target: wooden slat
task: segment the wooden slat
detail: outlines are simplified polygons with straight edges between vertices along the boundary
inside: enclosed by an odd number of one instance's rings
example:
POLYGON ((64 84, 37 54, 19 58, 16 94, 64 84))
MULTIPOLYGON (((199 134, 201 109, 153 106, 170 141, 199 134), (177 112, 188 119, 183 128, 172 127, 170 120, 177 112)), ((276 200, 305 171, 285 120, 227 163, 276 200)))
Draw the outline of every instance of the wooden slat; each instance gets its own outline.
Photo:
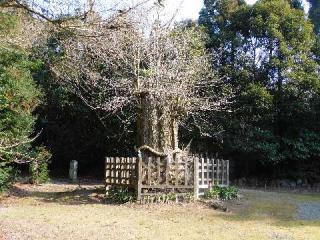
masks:
MULTIPOLYGON (((114 158, 113 161, 113 178, 117 178, 116 177, 116 158, 114 158)), ((113 179, 113 183, 117 183, 116 180, 117 179, 113 179)))
MULTIPOLYGON (((142 193, 141 196, 159 196, 159 193, 142 193)), ((188 193, 175 193, 176 196, 184 196, 188 193)))
POLYGON ((131 177, 131 182, 132 184, 135 180, 135 177, 137 177, 137 174, 135 174, 136 161, 137 161, 135 157, 133 158, 132 158, 131 173, 130 179, 131 177))
MULTIPOLYGON (((130 170, 131 162, 131 158, 127 158, 126 174, 127 179, 130 179, 130 170)), ((130 180, 126 180, 128 181, 125 183, 130 184, 130 180)))
POLYGON ((184 182, 185 184, 183 185, 187 186, 188 184, 188 174, 189 176, 188 171, 188 160, 187 158, 183 158, 184 162, 184 182))
POLYGON ((124 170, 125 168, 124 172, 125 171, 124 177, 127 179, 124 181, 124 184, 128 184, 129 175, 128 174, 128 165, 129 167, 128 163, 128 159, 130 158, 125 158, 125 163, 124 170))
MULTIPOLYGON (((114 173, 114 158, 111 157, 110 160, 111 160, 110 165, 112 169, 111 171, 110 178, 114 177, 115 176, 114 173)), ((110 181, 113 185, 114 181, 113 180, 110 181)))
POLYGON ((224 185, 224 173, 225 161, 222 160, 221 163, 221 169, 222 167, 221 172, 221 184, 224 185))
POLYGON ((120 175, 119 172, 120 174, 119 167, 120 158, 117 157, 116 160, 116 178, 117 176, 116 182, 119 184, 121 184, 119 181, 120 176, 118 175, 120 175))
POLYGON ((212 180, 211 171, 212 173, 211 168, 211 162, 210 158, 207 158, 207 163, 208 163, 206 171, 207 173, 207 183, 210 187, 212 184, 212 180))
POLYGON ((216 185, 215 184, 215 160, 213 157, 211 160, 212 165, 211 170, 212 168, 212 186, 216 185))
POLYGON ((175 179, 176 177, 175 185, 178 186, 179 184, 179 166, 178 157, 180 156, 176 155, 174 156, 172 157, 174 157, 175 167, 175 172, 174 170, 175 174, 175 179))
MULTIPOLYGON (((178 189, 176 188, 183 189, 192 189, 195 187, 193 186, 177 185, 152 185, 152 188, 163 189, 178 189)), ((150 188, 150 185, 141 185, 141 188, 150 188)))
POLYGON ((106 169, 106 179, 108 179, 110 175, 110 170, 108 169, 109 159, 110 158, 106 157, 106 163, 105 161, 106 169))
POLYGON ((123 165, 124 159, 122 156, 119 160, 119 171, 118 169, 119 177, 119 183, 122 184, 123 184, 123 176, 124 178, 123 173, 124 175, 123 169, 123 165))
POLYGON ((219 159, 215 160, 217 161, 217 185, 220 185, 220 160, 219 159))
POLYGON ((165 170, 165 177, 166 179, 165 182, 167 186, 169 183, 169 160, 167 156, 166 161, 165 165, 166 163, 165 170))
POLYGON ((198 167, 199 162, 199 158, 195 157, 193 158, 194 170, 194 180, 193 178, 194 184, 193 182, 194 186, 194 198, 197 199, 198 199, 199 189, 198 187, 199 183, 198 179, 199 175, 198 170, 199 172, 199 165, 198 167))
POLYGON ((157 160, 157 183, 160 183, 161 177, 161 167, 160 163, 161 165, 160 157, 157 157, 156 162, 157 160))
POLYGON ((227 169, 226 171, 227 177, 227 186, 229 186, 229 160, 226 161, 227 165, 227 169))
POLYGON ((204 158, 201 158, 201 185, 204 185, 204 158))
POLYGON ((136 160, 138 161, 137 172, 137 181, 138 179, 137 184, 137 200, 141 200, 141 191, 142 191, 141 187, 142 183, 141 184, 142 178, 142 158, 140 157, 136 160))
POLYGON ((130 158, 126 158, 125 162, 126 162, 125 170, 126 168, 125 173, 125 175, 126 179, 125 184, 129 184, 129 176, 130 178, 129 174, 129 170, 130 164, 129 166, 130 158))
POLYGON ((151 181, 150 182, 151 178, 151 165, 150 167, 152 159, 151 157, 148 157, 147 162, 147 184, 150 185, 151 181))

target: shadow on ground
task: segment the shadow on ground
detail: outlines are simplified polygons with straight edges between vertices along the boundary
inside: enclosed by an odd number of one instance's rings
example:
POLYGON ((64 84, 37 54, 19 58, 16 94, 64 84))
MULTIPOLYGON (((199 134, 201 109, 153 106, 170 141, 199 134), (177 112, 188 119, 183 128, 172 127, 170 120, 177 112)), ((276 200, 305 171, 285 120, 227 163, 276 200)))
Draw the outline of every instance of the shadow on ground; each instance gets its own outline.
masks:
MULTIPOLYGON (((248 222, 252 221, 265 222, 272 225, 280 227, 301 227, 305 226, 316 227, 320 226, 320 215, 318 220, 299 220, 295 219, 298 204, 310 201, 315 202, 320 202, 320 195, 312 195, 294 194, 271 192, 248 190, 243 190, 243 196, 241 200, 236 200, 228 203, 230 212, 218 214, 214 213, 214 216, 222 219, 226 221, 243 222, 248 222)), ((32 204, 50 203, 68 205, 97 204, 119 205, 106 200, 104 186, 100 183, 78 185, 60 181, 38 186, 27 184, 15 184, 7 197, 9 199, 16 199, 17 202, 25 203, 24 200, 32 204)), ((188 207, 196 207, 191 205, 188 207)))
POLYGON ((228 207, 230 211, 228 214, 220 215, 218 216, 221 218, 228 221, 237 221, 241 222, 246 221, 262 221, 267 222, 274 226, 285 227, 320 226, 320 214, 318 219, 314 220, 300 220, 297 216, 298 205, 307 202, 320 202, 320 194, 296 194, 272 192, 256 191, 252 190, 248 191, 244 190, 242 199, 229 202, 228 207))
POLYGON ((105 194, 105 188, 101 185, 91 184, 84 186, 68 183, 58 182, 47 186, 60 185, 58 189, 52 189, 49 187, 46 188, 44 185, 37 187, 33 187, 33 185, 25 184, 15 184, 10 191, 6 198, 9 199, 23 200, 24 199, 31 199, 35 201, 35 202, 52 203, 69 205, 92 204, 101 204, 106 203, 105 194))

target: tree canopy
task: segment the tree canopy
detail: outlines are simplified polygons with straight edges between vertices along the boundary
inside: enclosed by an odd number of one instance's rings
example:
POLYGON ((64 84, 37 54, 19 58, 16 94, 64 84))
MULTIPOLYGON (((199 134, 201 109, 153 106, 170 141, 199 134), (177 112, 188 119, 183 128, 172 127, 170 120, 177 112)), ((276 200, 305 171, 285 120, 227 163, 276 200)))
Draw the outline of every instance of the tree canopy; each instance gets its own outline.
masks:
POLYGON ((319 123, 316 118, 319 114, 319 91, 320 87, 319 66, 315 59, 313 49, 316 43, 316 37, 313 31, 313 26, 306 18, 303 10, 287 1, 276 0, 268 1, 261 0, 251 7, 242 1, 211 0, 213 1, 205 1, 205 7, 202 11, 199 20, 207 29, 210 39, 208 47, 218 52, 219 60, 215 63, 222 77, 226 76, 228 81, 233 85, 236 99, 230 110, 232 114, 227 114, 222 120, 227 131, 224 140, 224 149, 231 154, 234 152, 241 153, 242 158, 252 158, 266 164, 277 164, 294 167, 300 164, 293 161, 313 161, 319 157, 319 123))

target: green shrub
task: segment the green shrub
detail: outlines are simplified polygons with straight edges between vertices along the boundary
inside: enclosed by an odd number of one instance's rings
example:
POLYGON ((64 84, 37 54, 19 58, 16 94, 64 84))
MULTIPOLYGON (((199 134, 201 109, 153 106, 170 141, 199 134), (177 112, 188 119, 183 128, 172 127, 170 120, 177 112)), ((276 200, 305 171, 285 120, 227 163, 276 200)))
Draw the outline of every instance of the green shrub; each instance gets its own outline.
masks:
POLYGON ((167 194, 167 199, 170 201, 176 201, 177 199, 177 195, 174 193, 171 193, 167 194))
POLYGON ((130 191, 128 187, 117 187, 112 189, 111 188, 110 194, 110 198, 113 202, 120 203, 124 203, 133 201, 135 198, 135 194, 131 191, 130 191))
POLYGON ((13 178, 13 169, 12 167, 8 167, 2 166, 0 164, 0 192, 2 192, 6 190, 11 182, 12 182, 13 178))
POLYGON ((32 179, 32 181, 34 184, 38 184, 47 182, 49 180, 49 176, 48 163, 46 162, 32 162, 29 167, 32 179))
POLYGON ((210 189, 206 191, 205 190, 204 197, 206 199, 219 199, 220 188, 218 187, 214 187, 210 189))
POLYGON ((226 187, 215 186, 210 189, 206 191, 205 190, 204 197, 206 199, 214 199, 219 200, 217 199, 224 200, 229 200, 234 199, 239 197, 239 189, 236 189, 238 188, 232 186, 226 187))

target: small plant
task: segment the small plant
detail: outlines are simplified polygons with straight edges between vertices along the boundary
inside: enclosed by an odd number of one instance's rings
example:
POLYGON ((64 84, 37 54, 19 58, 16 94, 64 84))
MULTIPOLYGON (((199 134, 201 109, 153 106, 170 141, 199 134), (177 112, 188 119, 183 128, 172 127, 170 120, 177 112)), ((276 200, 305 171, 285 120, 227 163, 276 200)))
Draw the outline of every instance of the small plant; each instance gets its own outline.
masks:
POLYGON ((110 192, 110 196, 111 200, 117 203, 124 203, 133 201, 135 198, 135 194, 131 191, 130 191, 128 187, 119 187, 112 189, 110 192))
POLYGON ((234 199, 239 197, 239 189, 236 189, 238 188, 232 186, 228 187, 225 187, 215 186, 205 192, 204 194, 204 198, 206 199, 225 200, 229 200, 234 199))
POLYGON ((32 162, 30 165, 30 171, 32 179, 32 182, 35 184, 45 183, 49 180, 49 176, 48 163, 46 162, 32 162))
POLYGON ((221 190, 219 197, 223 200, 228 200, 235 199, 239 197, 239 189, 235 187, 231 186, 229 187, 222 187, 221 190))
POLYGON ((205 190, 204 197, 206 199, 215 199, 215 200, 219 199, 220 189, 219 187, 212 187, 212 188, 206 191, 205 190))
POLYGON ((170 201, 176 201, 177 197, 177 195, 173 193, 169 193, 168 195, 167 193, 167 199, 170 201))

